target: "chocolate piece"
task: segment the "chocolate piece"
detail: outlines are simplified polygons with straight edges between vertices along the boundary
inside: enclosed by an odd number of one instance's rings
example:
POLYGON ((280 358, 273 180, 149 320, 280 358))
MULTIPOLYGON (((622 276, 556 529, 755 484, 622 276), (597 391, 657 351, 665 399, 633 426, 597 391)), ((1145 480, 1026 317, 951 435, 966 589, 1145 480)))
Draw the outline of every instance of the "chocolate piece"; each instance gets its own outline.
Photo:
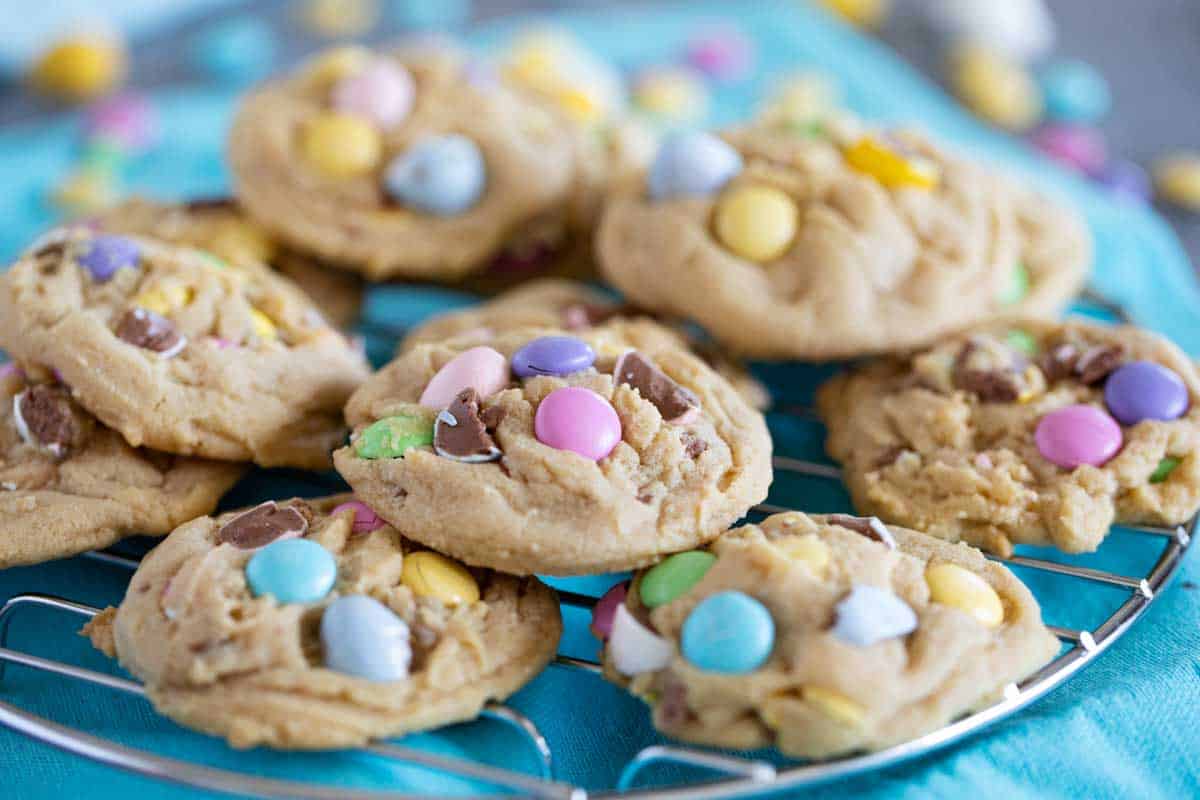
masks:
POLYGON ((486 428, 489 432, 497 429, 506 415, 506 410, 501 405, 493 405, 483 410, 480 415, 480 418, 486 428))
POLYGON ((572 331, 584 330, 607 321, 620 313, 620 306, 588 303, 574 303, 562 309, 563 324, 566 329, 572 331))
POLYGON ((118 338, 135 346, 157 352, 163 359, 175 356, 186 346, 187 340, 175 327, 171 321, 154 312, 141 308, 133 308, 126 312, 119 321, 115 333, 118 338))
POLYGON ((218 195, 193 199, 185 203, 184 208, 188 211, 196 212, 220 210, 233 210, 237 208, 234 199, 229 196, 222 196, 218 195))
POLYGON ((681 424, 689 423, 699 409, 700 403, 695 394, 680 385, 660 370, 650 361, 635 351, 628 351, 618 359, 614 369, 614 378, 618 384, 626 384, 638 390, 641 396, 653 404, 666 422, 681 424))
POLYGON ((976 394, 982 402, 1015 402, 1021 393, 1015 376, 1010 372, 998 370, 994 371, 960 370, 955 374, 955 387, 976 394))
POLYGON ((1079 351, 1074 345, 1063 343, 1050 348, 1041 358, 1038 363, 1048 382, 1054 382, 1068 377, 1073 374, 1080 356, 1079 351))
POLYGON ((1075 372, 1082 383, 1089 385, 1097 383, 1104 379, 1124 361, 1124 349, 1116 345, 1090 347, 1080 355, 1074 367, 1075 372))
POLYGON ((487 430, 486 424, 480 415, 480 399, 475 389, 465 389, 459 393, 448 407, 438 413, 434 427, 434 450, 439 456, 470 463, 490 462, 500 458, 502 454, 487 430))
POLYGON ((874 469, 882 469, 891 465, 908 449, 899 445, 893 445, 885 449, 874 462, 874 469))
POLYGON ((683 682, 677 679, 670 673, 666 673, 663 683, 661 698, 655 708, 655 715, 659 724, 664 728, 669 729, 679 726, 695 718, 687 703, 687 687, 683 682))
POLYGON ((221 527, 218 533, 218 541, 246 550, 258 549, 277 540, 302 536, 308 530, 308 522, 301 510, 290 506, 280 506, 274 501, 268 501, 234 518, 221 527))
POLYGON ((692 459, 696 459, 709 448, 708 442, 692 434, 688 433, 684 435, 683 440, 686 454, 692 459))
POLYGON ((894 538, 885 525, 876 517, 860 517, 842 514, 831 514, 826 517, 826 523, 849 529, 875 541, 883 543, 890 549, 896 549, 897 545, 894 538))
POLYGON ((1009 348, 995 341, 973 338, 965 343, 955 359, 952 378, 954 387, 975 394, 984 402, 1015 402, 1020 395, 1017 373, 1024 365, 1023 360, 1017 359, 1009 348))
POLYGON ((60 387, 40 384, 30 387, 13 397, 13 419, 18 432, 25 443, 44 450, 59 458, 82 445, 85 428, 82 413, 77 410, 68 393, 60 387))

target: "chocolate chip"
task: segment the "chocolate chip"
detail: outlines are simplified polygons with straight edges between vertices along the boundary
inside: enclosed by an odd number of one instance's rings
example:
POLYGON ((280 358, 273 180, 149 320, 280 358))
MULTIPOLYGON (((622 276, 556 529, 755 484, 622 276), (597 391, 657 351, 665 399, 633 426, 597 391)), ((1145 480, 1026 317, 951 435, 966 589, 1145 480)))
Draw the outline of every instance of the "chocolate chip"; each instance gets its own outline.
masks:
POLYGON ((274 501, 268 501, 239 515, 223 525, 218 532, 218 540, 244 550, 258 549, 279 539, 302 536, 308 530, 308 522, 301 510, 290 506, 280 506, 274 501))
POLYGON ((13 398, 13 413, 14 423, 22 439, 26 444, 43 449, 60 458, 83 444, 85 429, 83 414, 75 406, 68 393, 60 387, 40 384, 29 387, 13 398))
POLYGON ((656 407, 665 421, 685 425, 699 409, 700 403, 695 394, 677 383, 636 351, 628 351, 618 359, 614 369, 614 377, 618 384, 626 384, 638 390, 641 396, 656 407))
POLYGON ((450 406, 438 413, 434 428, 434 450, 438 455, 459 461, 474 463, 493 461, 501 457, 501 452, 488 432, 485 422, 480 416, 480 399, 475 389, 465 389, 456 396, 450 406))
POLYGON ((184 208, 188 211, 194 212, 224 210, 232 210, 237 207, 233 198, 229 196, 212 196, 208 197, 197 198, 186 202, 184 208))
POLYGON ((687 704, 687 688, 685 684, 668 673, 664 681, 660 700, 655 709, 655 715, 660 725, 665 728, 670 729, 684 724, 695 717, 687 704))
POLYGON ((988 371, 966 369, 955 371, 955 387, 976 394, 982 402, 1014 402, 1020 397, 1020 390, 1015 377, 1012 373, 1000 370, 988 371))
POLYGON ((499 405, 493 405, 481 411, 480 418, 488 431, 493 431, 497 429, 506 415, 506 409, 499 405))
POLYGON ((882 469, 891 465, 908 449, 899 445, 893 445, 885 449, 874 462, 874 469, 882 469))
POLYGON ((563 325, 568 330, 575 331, 584 330, 603 323, 620 313, 620 306, 588 303, 573 303, 562 310, 563 325))
POLYGON ((1054 382, 1068 377, 1073 374, 1080 356, 1078 349, 1073 345, 1064 343, 1052 347, 1039 360, 1038 365, 1046 377, 1048 382, 1054 382))
POLYGON ((65 251, 65 243, 61 240, 47 242, 32 253, 34 258, 41 258, 48 257, 61 258, 65 251))
POLYGON ((833 514, 826 517, 826 523, 849 529, 868 538, 886 545, 891 549, 895 549, 897 545, 891 533, 877 517, 860 517, 842 514, 833 514))
POLYGON ((692 434, 688 433, 683 438, 686 455, 695 460, 709 448, 707 441, 699 438, 692 434))
POLYGON ((126 312, 119 321, 115 333, 118 338, 135 346, 157 352, 162 358, 170 358, 179 353, 186 346, 187 340, 175 327, 171 321, 154 312, 141 308, 133 308, 126 312))
POLYGON ((1119 345, 1093 346, 1080 355, 1075 365, 1074 370, 1080 381, 1086 385, 1097 383, 1105 378, 1121 364, 1124 359, 1124 349, 1119 345))

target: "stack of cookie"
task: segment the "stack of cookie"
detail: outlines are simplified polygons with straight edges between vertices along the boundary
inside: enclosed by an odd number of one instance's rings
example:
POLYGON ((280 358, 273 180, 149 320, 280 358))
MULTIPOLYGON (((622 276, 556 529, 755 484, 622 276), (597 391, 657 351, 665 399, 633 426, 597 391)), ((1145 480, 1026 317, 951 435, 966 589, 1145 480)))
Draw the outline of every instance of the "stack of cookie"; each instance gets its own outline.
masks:
POLYGON ((608 677, 650 702, 657 727, 684 741, 820 756, 885 747, 943 725, 1043 666, 1058 649, 1026 587, 974 547, 1005 554, 1020 542, 1093 550, 1113 522, 1179 523, 1200 505, 1195 413, 1200 377, 1172 345, 1144 332, 1051 322, 1086 277, 1089 240, 1073 213, 914 134, 870 132, 846 122, 800 131, 760 122, 722 133, 668 136, 643 171, 611 120, 589 129, 529 87, 498 78, 461 51, 421 48, 382 53, 353 48, 333 50, 246 97, 229 138, 236 200, 164 205, 138 201, 37 242, 0 281, 0 343, 22 366, 6 372, 4 563, 21 563, 101 546, 130 533, 172 534, 141 563, 124 602, 88 625, 93 641, 140 678, 160 711, 240 747, 335 748, 474 717, 488 700, 507 697, 552 659, 563 626, 553 592, 533 577, 637 572, 598 601, 593 621, 608 677), (819 405, 860 516, 787 513, 735 528, 766 496, 773 472, 765 388, 731 355, 811 360, 883 356, 822 388, 819 405), (599 269, 629 301, 560 277, 530 281, 483 305, 436 319, 413 331, 374 376, 338 325, 355 317, 363 279, 477 280, 489 286, 528 275, 531 263, 565 274, 591 271, 593 246, 599 269), (338 470, 354 494, 279 501, 208 517, 244 464, 338 470))

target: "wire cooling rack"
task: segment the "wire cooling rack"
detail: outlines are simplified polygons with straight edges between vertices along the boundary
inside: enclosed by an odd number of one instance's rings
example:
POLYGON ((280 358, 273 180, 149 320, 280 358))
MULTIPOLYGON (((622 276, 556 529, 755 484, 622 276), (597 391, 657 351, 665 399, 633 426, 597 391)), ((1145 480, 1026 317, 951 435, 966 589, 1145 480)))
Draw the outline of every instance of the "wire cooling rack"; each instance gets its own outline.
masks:
MULTIPOLYGON (((1022 554, 992 559, 1039 576, 1029 584, 1042 603, 1044 616, 1052 621, 1064 608, 1052 608, 1040 587, 1059 582, 1115 588, 1119 597, 1101 624, 1087 628, 1048 625, 1064 645, 1057 658, 1024 681, 1005 686, 998 700, 931 733, 881 751, 820 761, 778 763, 692 747, 654 744, 643 748, 626 763, 614 787, 594 792, 557 779, 553 750, 533 719, 504 704, 490 704, 482 715, 510 727, 535 756, 538 775, 379 740, 361 750, 374 756, 484 783, 522 796, 560 800, 623 797, 659 800, 729 798, 803 786, 888 767, 947 746, 1017 712, 1071 678, 1125 634, 1169 583, 1191 544, 1199 515, 1176 527, 1119 526, 1139 539, 1139 549, 1149 549, 1153 564, 1139 576, 1022 554), (711 774, 703 781, 642 788, 639 781, 647 767, 664 764, 696 768, 711 774)), ((0 699, 0 724, 73 754, 148 777, 232 795, 321 800, 400 800, 430 796, 379 789, 362 789, 268 777, 195 763, 120 744, 42 717, 0 699)), ((11 598, 0 609, 0 697, 6 665, 16 665, 80 681, 105 690, 144 697, 144 688, 135 681, 8 647, 8 631, 14 616, 39 608, 53 610, 63 621, 91 619, 100 609, 61 597, 28 592, 11 598)), ((840 471, 830 464, 778 455, 773 459, 776 472, 818 481, 840 482, 840 471)), ((595 661, 559 654, 549 668, 596 675, 601 667, 595 661)), ((92 559, 135 570, 138 560, 108 550, 86 554, 92 559)), ((597 600, 587 595, 559 590, 562 605, 589 610, 597 600)), ((1128 321, 1121 307, 1090 294, 1083 301, 1113 317, 1128 321)), ((753 510, 760 515, 793 509, 764 503, 753 510)), ((792 405, 789 414, 811 419, 811 412, 792 405)))

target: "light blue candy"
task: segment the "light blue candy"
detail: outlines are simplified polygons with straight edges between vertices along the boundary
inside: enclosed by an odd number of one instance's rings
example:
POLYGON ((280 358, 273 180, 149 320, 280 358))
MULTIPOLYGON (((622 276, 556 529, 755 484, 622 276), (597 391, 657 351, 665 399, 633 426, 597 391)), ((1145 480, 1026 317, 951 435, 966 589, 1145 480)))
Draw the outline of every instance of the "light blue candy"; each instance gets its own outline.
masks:
POLYGON ((202 30, 191 44, 191 59, 196 68, 208 76, 228 85, 242 85, 255 82, 272 72, 278 48, 275 35, 270 25, 257 17, 243 16, 217 22, 202 30))
POLYGON ((702 132, 680 132, 668 136, 660 146, 647 176, 647 187, 651 200, 661 200, 679 196, 703 196, 717 191, 742 170, 743 162, 740 154, 732 146, 715 136, 702 132))
POLYGON ((444 29, 460 27, 469 21, 472 15, 472 0, 395 0, 394 11, 396 21, 402 28, 433 29, 444 29))
POLYGON ((836 619, 832 629, 833 636, 845 642, 862 647, 870 646, 880 641, 906 635, 917 627, 917 618, 913 609, 892 592, 871 585, 855 585, 850 592, 836 607, 836 619))
POLYGON ((726 591, 708 597, 694 608, 685 621, 682 630, 681 644, 684 657, 698 669, 714 672, 736 674, 750 672, 759 668, 770 656, 775 640, 775 626, 771 614, 761 602, 739 591, 726 591))
POLYGON ((1062 60, 1050 63, 1041 70, 1038 77, 1042 89, 1047 116, 1054 120, 1079 123, 1094 123, 1106 116, 1111 107, 1111 96, 1108 83, 1101 73, 1089 64, 1076 60, 1062 60))
POLYGON ((320 630, 325 664, 329 669, 373 681, 392 681, 403 680, 408 676, 412 655, 409 626, 404 621, 379 601, 364 595, 351 595, 338 598, 328 605, 321 619, 320 630))
POLYGON ((427 213, 445 216, 459 214, 474 206, 483 193, 486 185, 486 168, 483 156, 475 142, 461 135, 449 135, 425 138, 394 159, 385 170, 384 182, 387 193, 399 203, 427 213))
POLYGON ((248 562, 245 569, 246 577, 254 596, 272 595, 280 604, 316 602, 325 597, 334 585, 337 573, 336 563, 332 554, 319 544, 308 539, 289 539, 275 541, 258 551, 248 562))

